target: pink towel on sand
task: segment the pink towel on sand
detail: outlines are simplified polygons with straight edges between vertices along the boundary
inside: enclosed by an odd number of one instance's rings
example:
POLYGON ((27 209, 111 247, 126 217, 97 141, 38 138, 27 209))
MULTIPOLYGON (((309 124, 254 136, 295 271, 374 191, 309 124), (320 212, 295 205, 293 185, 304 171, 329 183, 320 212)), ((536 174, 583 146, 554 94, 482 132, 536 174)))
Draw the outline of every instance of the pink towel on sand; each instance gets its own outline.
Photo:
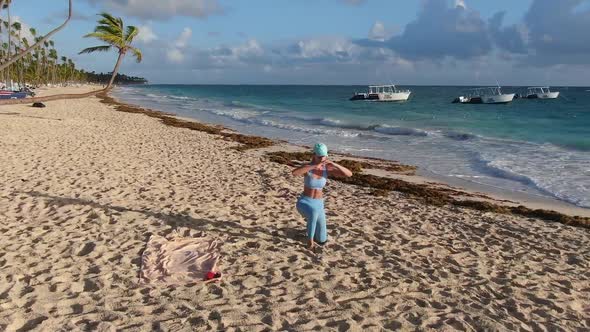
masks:
POLYGON ((172 240, 168 240, 160 236, 152 235, 149 240, 142 257, 142 264, 140 274, 140 282, 147 283, 184 284, 198 282, 204 282, 208 272, 217 272, 216 265, 219 258, 219 245, 218 241, 205 238, 179 238, 172 240))

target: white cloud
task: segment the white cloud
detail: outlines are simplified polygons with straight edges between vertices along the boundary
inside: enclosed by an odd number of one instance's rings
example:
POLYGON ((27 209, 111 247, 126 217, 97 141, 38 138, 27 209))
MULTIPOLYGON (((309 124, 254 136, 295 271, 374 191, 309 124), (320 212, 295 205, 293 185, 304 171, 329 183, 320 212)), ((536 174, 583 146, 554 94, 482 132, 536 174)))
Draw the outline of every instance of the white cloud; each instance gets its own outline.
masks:
POLYGON ((468 8, 467 7, 464 0, 455 0, 455 7, 460 7, 464 9, 468 8))
POLYGON ((166 54, 169 61, 173 63, 181 63, 183 62, 185 57, 182 51, 178 49, 174 48, 169 50, 168 50, 166 54))
POLYGON ((352 56, 359 48, 355 45, 345 38, 337 38, 326 37, 322 38, 318 38, 299 40, 292 48, 291 55, 297 58, 310 59, 328 59, 341 60, 339 61, 350 59, 352 56))
POLYGON ((136 38, 139 42, 146 43, 146 44, 158 39, 158 37, 153 31, 151 27, 146 25, 142 25, 138 27, 139 31, 139 32, 136 38))
POLYGON ((244 65, 261 64, 268 64, 271 60, 270 55, 266 53, 265 49, 260 45, 258 41, 254 39, 250 39, 246 43, 237 45, 232 47, 222 46, 206 49, 196 50, 191 58, 193 59, 192 64, 202 69, 237 67, 244 65))
POLYGON ((424 0, 422 7, 415 20, 407 24, 401 34, 388 39, 383 42, 368 39, 357 42, 359 45, 367 47, 388 47, 407 60, 433 60, 438 61, 446 57, 452 57, 458 59, 467 59, 489 54, 493 46, 489 36, 487 23, 481 19, 479 12, 461 7, 451 7, 449 2, 438 0, 424 0))
POLYGON ((128 16, 132 16, 147 19, 169 19, 175 16, 183 16, 203 18, 216 14, 220 14, 224 11, 217 0, 125 0, 86 0, 95 5, 100 5, 107 9, 124 13, 128 16))
POLYGON ((232 49, 233 53, 234 54, 239 57, 244 56, 260 56, 264 54, 264 50, 258 42, 258 41, 254 39, 250 39, 247 43, 243 45, 239 45, 239 46, 232 49))
POLYGON ((192 31, 190 27, 185 27, 179 36, 174 43, 175 47, 180 48, 185 48, 187 45, 192 35, 192 31))
POLYGON ((189 40, 192 36, 192 31, 190 27, 185 27, 178 37, 173 43, 172 47, 166 52, 167 59, 173 63, 180 63, 184 61, 185 57, 185 49, 187 48, 189 40))
POLYGON ((369 39, 383 41, 388 38, 387 37, 385 27, 383 23, 379 21, 376 21, 371 29, 369 33, 369 39))

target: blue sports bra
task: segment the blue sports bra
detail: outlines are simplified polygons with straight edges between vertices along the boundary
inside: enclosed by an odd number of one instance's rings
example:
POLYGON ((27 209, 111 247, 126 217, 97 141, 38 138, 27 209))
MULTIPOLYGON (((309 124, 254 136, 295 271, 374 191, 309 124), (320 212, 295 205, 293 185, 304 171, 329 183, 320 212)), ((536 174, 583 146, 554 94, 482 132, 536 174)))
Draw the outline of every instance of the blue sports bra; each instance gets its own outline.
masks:
POLYGON ((319 178, 314 177, 313 172, 312 170, 308 171, 304 178, 304 186, 308 188, 313 189, 321 190, 326 184, 328 175, 327 173, 327 169, 326 166, 323 170, 323 174, 321 178, 317 179, 319 178))

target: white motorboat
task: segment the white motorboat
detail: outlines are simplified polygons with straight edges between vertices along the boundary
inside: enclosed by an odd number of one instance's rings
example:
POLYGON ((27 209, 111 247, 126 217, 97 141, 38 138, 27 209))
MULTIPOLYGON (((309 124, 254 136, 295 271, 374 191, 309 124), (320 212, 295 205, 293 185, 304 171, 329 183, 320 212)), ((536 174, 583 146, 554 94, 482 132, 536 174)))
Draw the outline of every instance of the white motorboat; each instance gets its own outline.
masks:
POLYGON ((501 87, 489 87, 479 88, 468 90, 467 96, 461 96, 455 99, 452 103, 459 103, 482 104, 498 104, 509 103, 513 101, 515 94, 502 94, 501 87))
POLYGON ((560 93, 561 92, 557 91, 552 92, 549 87, 530 87, 527 89, 527 93, 526 98, 531 99, 557 99, 560 93))
POLYGON ((360 100, 374 101, 391 102, 398 102, 407 101, 411 94, 411 90, 398 90, 395 85, 381 85, 377 86, 369 86, 369 91, 365 93, 356 93, 349 99, 353 101, 360 100))

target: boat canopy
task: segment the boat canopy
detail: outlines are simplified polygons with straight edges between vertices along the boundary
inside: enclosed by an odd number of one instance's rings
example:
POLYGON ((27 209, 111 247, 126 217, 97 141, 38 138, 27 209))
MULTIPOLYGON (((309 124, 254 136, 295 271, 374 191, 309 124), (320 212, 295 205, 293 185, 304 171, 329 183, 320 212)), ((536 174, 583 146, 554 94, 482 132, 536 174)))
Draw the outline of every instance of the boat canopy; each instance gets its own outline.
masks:
POLYGON ((386 93, 404 93, 411 92, 408 90, 403 90, 405 91, 399 90, 395 87, 397 86, 390 84, 392 85, 375 85, 369 86, 369 93, 371 94, 386 93))
POLYGON ((397 91, 395 85, 378 85, 374 86, 369 86, 369 93, 393 93, 397 91))
POLYGON ((528 89, 528 93, 530 94, 537 93, 541 93, 546 94, 544 93, 549 93, 551 92, 549 87, 547 86, 543 86, 545 87, 529 87, 528 89))
POLYGON ((489 95, 500 95, 502 94, 501 89, 501 87, 497 86, 499 87, 483 87, 466 90, 470 93, 468 94, 474 96, 489 95))

